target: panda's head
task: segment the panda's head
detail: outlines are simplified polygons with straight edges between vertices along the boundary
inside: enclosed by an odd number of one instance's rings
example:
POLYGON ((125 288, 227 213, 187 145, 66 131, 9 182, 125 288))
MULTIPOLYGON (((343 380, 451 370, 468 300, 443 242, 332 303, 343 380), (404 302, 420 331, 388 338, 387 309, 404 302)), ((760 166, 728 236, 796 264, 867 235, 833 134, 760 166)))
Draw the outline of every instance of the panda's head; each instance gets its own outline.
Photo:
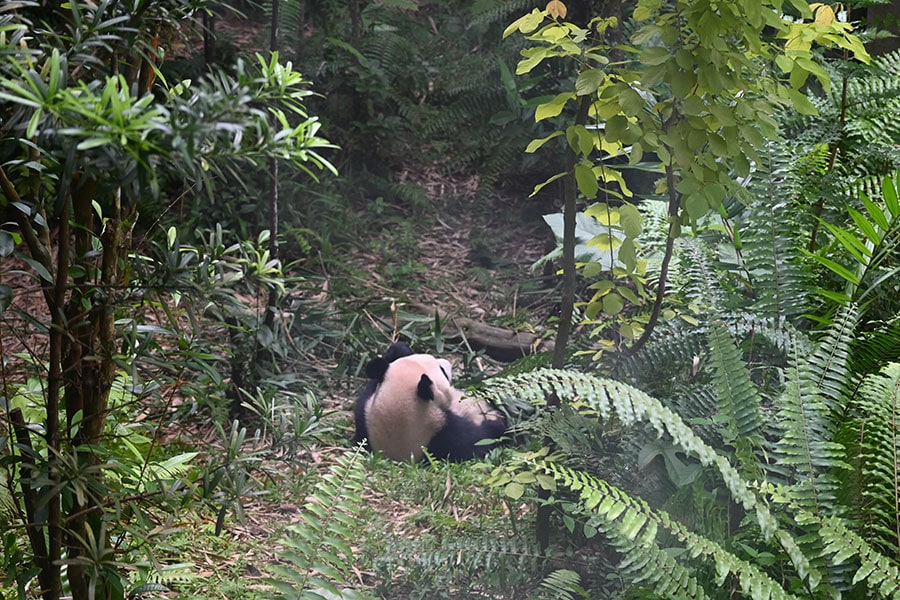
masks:
POLYGON ((454 388, 451 383, 451 367, 447 360, 424 354, 411 354, 388 361, 376 358, 367 365, 367 375, 378 383, 364 409, 364 417, 370 445, 390 458, 400 461, 417 460, 423 456, 422 448, 427 447, 434 435, 446 426, 447 414, 462 396, 462 392, 454 388))
POLYGON ((367 373, 371 378, 379 380, 380 384, 375 395, 381 397, 398 397, 409 396, 413 389, 417 400, 432 403, 442 409, 449 409, 453 402, 459 399, 461 392, 452 386, 452 367, 448 360, 425 354, 412 354, 394 360, 386 365, 382 372, 380 365, 374 368, 371 362, 369 366, 379 376, 373 377, 371 370, 367 373))

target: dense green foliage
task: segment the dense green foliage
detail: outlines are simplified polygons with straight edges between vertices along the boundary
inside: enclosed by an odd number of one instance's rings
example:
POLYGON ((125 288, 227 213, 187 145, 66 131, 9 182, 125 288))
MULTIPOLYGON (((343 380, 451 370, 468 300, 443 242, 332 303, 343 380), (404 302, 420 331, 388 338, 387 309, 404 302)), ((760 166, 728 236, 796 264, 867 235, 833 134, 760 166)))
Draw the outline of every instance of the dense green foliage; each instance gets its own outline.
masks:
MULTIPOLYGON (((900 430, 900 262, 899 54, 869 57, 861 41, 872 35, 844 21, 839 6, 792 1, 647 0, 575 3, 504 0, 205 2, 166 1, 42 3, 26 0, 0 6, 0 596, 19 598, 125 598, 164 592, 203 598, 771 598, 900 597, 900 430), (506 444, 478 463, 398 465, 346 445, 351 426, 347 410, 366 361, 390 339, 409 340, 417 350, 459 354, 473 390, 501 404, 513 426, 506 444), (521 302, 522 281, 505 293, 509 314, 489 315, 517 327, 558 328, 556 356, 528 356, 484 383, 486 359, 436 315, 409 312, 428 282, 452 277, 416 261, 423 243, 462 252, 497 287, 496 247, 523 231, 497 193, 533 188, 538 198, 555 198, 543 219, 562 244, 541 263, 561 267, 565 286, 545 290, 537 312, 521 302), (235 9, 255 19, 229 49, 222 27, 235 9), (179 49, 196 18, 208 25, 205 54, 179 49), (278 15, 278 53, 244 53, 260 39, 278 15), (439 195, 450 178, 467 178, 467 200, 439 195), (458 232, 459 224, 485 217, 485 232, 458 232)), ((441 289, 477 288, 471 267, 441 289)), ((543 239, 514 239, 516 247, 544 247, 543 239)))

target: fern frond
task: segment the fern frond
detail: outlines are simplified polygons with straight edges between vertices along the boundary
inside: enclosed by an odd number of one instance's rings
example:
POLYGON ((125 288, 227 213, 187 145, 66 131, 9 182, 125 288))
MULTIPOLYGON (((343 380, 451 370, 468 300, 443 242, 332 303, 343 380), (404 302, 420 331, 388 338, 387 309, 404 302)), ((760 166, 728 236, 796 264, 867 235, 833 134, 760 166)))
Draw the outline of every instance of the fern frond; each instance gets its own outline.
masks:
POLYGON ((541 600, 574 600, 578 598, 590 599, 590 595, 581 585, 581 580, 580 576, 577 572, 567 569, 559 569, 547 575, 540 583, 540 588, 544 593, 540 596, 541 600))
POLYGON ((539 569, 547 559, 533 542, 517 537, 499 537, 495 535, 469 536, 449 540, 446 536, 437 540, 421 539, 401 539, 392 544, 390 552, 377 558, 374 565, 378 576, 389 583, 399 570, 407 581, 426 581, 429 588, 450 588, 466 581, 469 590, 509 589, 510 586, 520 584, 539 569))
POLYGON ((760 399, 755 385, 751 382, 750 375, 739 349, 725 328, 721 323, 714 323, 709 327, 708 336, 710 358, 713 368, 713 378, 718 394, 718 421, 724 424, 723 437, 728 444, 739 445, 745 450, 758 445, 762 421, 760 413, 760 399))
POLYGON ((681 290, 686 302, 698 304, 701 308, 714 313, 719 313, 727 307, 727 294, 722 282, 722 271, 716 268, 715 260, 711 244, 702 244, 692 240, 686 239, 681 241, 682 252, 678 253, 680 269, 676 269, 675 282, 680 278, 676 275, 680 272, 683 276, 684 282, 681 290))
POLYGON ((282 594, 279 598, 307 598, 320 600, 324 598, 368 598, 364 594, 350 590, 342 590, 338 586, 351 578, 355 562, 351 542, 355 538, 354 529, 361 520, 362 492, 366 489, 368 475, 361 460, 361 447, 338 457, 328 472, 316 484, 315 491, 303 507, 300 524, 288 526, 283 543, 285 549, 281 557, 286 564, 271 565, 273 572, 281 578, 266 580, 282 594))
POLYGON ((852 371, 863 376, 876 372, 885 364, 900 359, 900 317, 892 322, 884 325, 872 331, 865 332, 857 336, 851 344, 851 359, 852 371))
POLYGON ((474 4, 472 11, 472 24, 485 25, 498 25, 502 24, 504 27, 511 21, 510 16, 517 11, 527 11, 535 6, 534 0, 483 0, 474 4))
POLYGON ((631 578, 634 583, 645 583, 653 586, 655 594, 670 598, 707 598, 706 591, 690 571, 658 545, 657 536, 660 530, 667 531, 680 542, 692 558, 701 557, 712 562, 718 577, 715 585, 722 586, 728 574, 733 574, 743 593, 755 598, 796 598, 783 590, 779 583, 753 565, 731 553, 707 538, 690 531, 663 511, 654 511, 642 500, 634 497, 600 479, 555 463, 538 462, 533 466, 554 478, 560 486, 577 493, 583 508, 600 517, 607 526, 602 529, 625 558, 620 566, 631 578))
POLYGON ((871 543, 894 555, 900 555, 900 515, 897 510, 900 505, 900 405, 900 364, 894 363, 887 366, 878 374, 869 376, 860 388, 855 407, 860 415, 858 430, 860 442, 860 473, 862 480, 862 498, 861 515, 871 543))
POLYGON ((665 322, 658 325, 658 335, 654 335, 650 343, 637 354, 624 356, 615 364, 611 374, 613 378, 633 382, 638 387, 652 392, 656 389, 671 390, 673 383, 690 381, 695 357, 701 356, 705 348, 705 336, 703 331, 696 327, 688 327, 676 322, 665 322))
MULTIPOLYGON (((755 300, 752 310, 757 314, 769 317, 794 317, 809 310, 809 293, 813 287, 810 270, 804 267, 808 261, 803 254, 803 242, 796 232, 806 229, 798 220, 805 213, 797 208, 797 191, 803 184, 798 174, 795 149, 782 144, 769 144, 768 172, 760 174, 752 183, 749 191, 757 198, 748 204, 739 218, 739 229, 743 266, 749 277, 755 300)), ((825 159, 824 153, 811 152, 806 160, 825 159)))
POLYGON ((803 508, 818 515, 829 514, 834 508, 838 483, 833 470, 850 468, 843 460, 844 450, 842 445, 833 441, 838 425, 836 417, 845 403, 845 391, 849 381, 849 343, 852 338, 856 320, 856 308, 849 306, 837 316, 833 325, 809 356, 802 356, 795 350, 792 354, 792 366, 788 371, 785 389, 777 401, 778 412, 777 419, 782 438, 774 445, 779 464, 790 467, 792 471, 791 497, 803 508))
POLYGON ((825 335, 817 344, 817 349, 808 356, 804 373, 814 387, 820 392, 828 410, 833 411, 842 410, 847 400, 847 390, 853 383, 849 365, 850 345, 854 338, 858 319, 858 312, 855 306, 848 304, 839 311, 825 335))
POLYGON ((794 346, 798 344, 800 353, 804 354, 811 349, 811 345, 805 333, 801 332, 783 316, 759 316, 742 312, 723 315, 723 319, 726 323, 731 334, 739 340, 760 336, 776 349, 786 353, 794 346))
POLYGON ((626 426, 647 422, 660 436, 668 435, 673 442, 695 457, 704 465, 716 469, 735 501, 754 514, 763 536, 767 539, 775 536, 792 560, 797 573, 815 588, 822 576, 810 565, 794 539, 785 531, 780 529, 777 522, 767 507, 750 488, 740 474, 725 457, 720 455, 691 430, 679 416, 656 399, 639 390, 619 382, 572 371, 540 370, 510 379, 491 380, 486 389, 493 397, 517 396, 540 405, 549 394, 556 394, 563 402, 576 399, 605 419, 614 416, 626 426))
POLYGON ((850 558, 857 558, 861 563, 852 580, 853 585, 864 581, 870 589, 877 590, 882 598, 897 598, 900 594, 900 572, 896 563, 878 552, 860 536, 854 532, 838 517, 832 516, 824 519, 819 530, 819 534, 825 542, 823 554, 832 556, 832 563, 839 565, 850 558))

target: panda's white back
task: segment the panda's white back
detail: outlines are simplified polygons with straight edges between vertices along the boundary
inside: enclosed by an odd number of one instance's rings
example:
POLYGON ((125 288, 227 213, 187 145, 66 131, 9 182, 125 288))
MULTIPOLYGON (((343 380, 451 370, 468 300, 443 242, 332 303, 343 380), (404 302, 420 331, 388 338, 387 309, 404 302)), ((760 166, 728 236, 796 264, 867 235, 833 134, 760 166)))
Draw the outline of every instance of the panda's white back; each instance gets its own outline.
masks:
POLYGON ((418 461, 423 455, 422 447, 427 447, 434 434, 444 426, 445 418, 442 408, 447 408, 462 395, 448 381, 449 373, 441 369, 449 367, 447 361, 423 354, 414 354, 397 359, 390 364, 382 382, 376 390, 366 408, 366 421, 370 446, 392 459, 399 461, 418 461), (427 375, 433 384, 434 401, 421 400, 416 393, 422 374, 427 375))

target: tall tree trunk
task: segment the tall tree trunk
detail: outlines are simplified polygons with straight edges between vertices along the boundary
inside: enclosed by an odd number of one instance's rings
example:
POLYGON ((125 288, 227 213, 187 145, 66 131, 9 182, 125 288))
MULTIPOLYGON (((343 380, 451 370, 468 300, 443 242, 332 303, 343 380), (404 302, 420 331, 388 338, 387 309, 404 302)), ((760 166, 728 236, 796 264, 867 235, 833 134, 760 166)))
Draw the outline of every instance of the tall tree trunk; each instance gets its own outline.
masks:
MULTIPOLYGON (((576 242, 577 184, 575 178, 575 166, 577 159, 577 154, 573 148, 567 146, 565 162, 566 174, 563 180, 563 246, 561 264, 563 275, 560 305, 559 323, 551 366, 556 369, 564 368, 566 353, 571 333, 577 281, 576 276, 575 248, 576 242)), ((551 505, 546 502, 551 494, 548 490, 538 489, 539 503, 536 516, 535 533, 539 548, 543 551, 549 546, 551 505)), ((582 125, 586 123, 589 109, 592 100, 591 96, 579 96, 577 103, 575 125, 582 125)), ((555 394, 550 394, 547 399, 547 409, 552 410, 557 409, 561 403, 555 394)), ((551 444, 551 440, 547 439, 544 444, 551 444)))
MULTIPOLYGON (((112 297, 122 284, 121 266, 125 262, 130 244, 130 231, 134 215, 133 208, 123 207, 119 190, 112 194, 104 215, 106 220, 102 227, 95 222, 93 204, 97 187, 90 181, 73 188, 72 197, 76 259, 84 274, 74 280, 65 312, 69 342, 63 360, 65 388, 67 432, 75 431, 70 442, 75 461, 80 468, 97 465, 96 454, 86 449, 102 443, 108 409, 108 399, 115 373, 115 318, 112 297), (99 263, 91 257, 94 241, 99 236, 102 250, 99 263), (77 426, 73 419, 80 414, 81 419, 77 426)), ((93 495, 85 494, 82 498, 74 500, 68 510, 66 521, 68 559, 76 559, 84 553, 83 541, 92 539, 101 550, 113 552, 101 529, 103 507, 93 495)), ((90 600, 107 597, 109 591, 102 579, 91 584, 92 572, 77 560, 68 565, 68 576, 74 600, 90 600)), ((63 240, 59 241, 61 250, 69 245, 63 240)))

